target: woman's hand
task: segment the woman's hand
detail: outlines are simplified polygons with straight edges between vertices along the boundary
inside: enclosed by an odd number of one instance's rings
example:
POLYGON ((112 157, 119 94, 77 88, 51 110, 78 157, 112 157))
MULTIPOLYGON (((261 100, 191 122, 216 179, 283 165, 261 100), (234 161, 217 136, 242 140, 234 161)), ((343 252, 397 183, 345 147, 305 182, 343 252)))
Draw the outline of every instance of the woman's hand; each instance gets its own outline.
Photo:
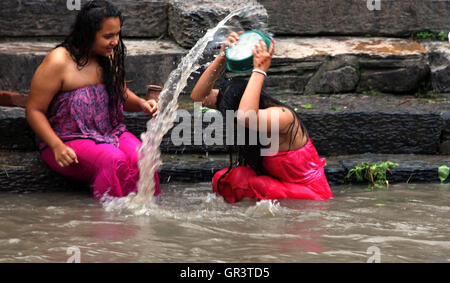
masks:
POLYGON ((269 51, 267 51, 267 46, 263 40, 260 40, 259 44, 257 44, 253 50, 253 58, 254 68, 267 72, 271 64, 271 60, 273 55, 274 49, 274 42, 272 38, 269 51))
POLYGON ((140 105, 142 109, 142 111, 148 114, 152 115, 153 118, 156 118, 157 114, 157 106, 158 104, 155 99, 151 99, 147 100, 142 99, 142 101, 140 105))
POLYGON ((230 34, 227 39, 221 46, 220 52, 220 56, 225 56, 225 52, 226 48, 231 46, 235 44, 239 39, 239 35, 243 33, 243 31, 238 31, 240 32, 234 32, 230 33, 230 34))
POLYGON ((60 145, 53 149, 54 155, 55 155, 55 159, 58 165, 63 168, 68 166, 74 163, 78 164, 77 156, 73 149, 69 147, 62 143, 60 145))

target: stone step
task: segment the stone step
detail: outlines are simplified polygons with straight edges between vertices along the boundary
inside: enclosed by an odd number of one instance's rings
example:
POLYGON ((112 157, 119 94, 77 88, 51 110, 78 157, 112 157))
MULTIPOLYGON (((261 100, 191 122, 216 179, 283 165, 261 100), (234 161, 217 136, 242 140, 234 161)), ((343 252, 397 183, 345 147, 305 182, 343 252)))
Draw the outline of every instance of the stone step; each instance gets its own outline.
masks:
MULTIPOLYGON (((151 84, 163 85, 171 71, 176 68, 178 63, 188 50, 181 48, 172 41, 164 40, 125 40, 128 52, 126 63, 127 79, 129 88, 138 94, 142 94, 146 93, 146 85, 151 84)), ((60 41, 46 39, 41 41, 30 39, 22 40, 10 39, 0 43, 0 76, 2 79, 0 82, 0 90, 10 91, 28 94, 32 78, 37 68, 41 63, 45 57, 60 41)))
MULTIPOLYGON (((325 155, 360 154, 369 152, 376 153, 383 153, 450 154, 450 106, 449 95, 428 99, 419 99, 409 96, 398 96, 380 93, 366 93, 364 94, 318 95, 305 96, 281 95, 275 97, 282 102, 293 107, 295 111, 299 113, 319 153, 325 155)), ((193 145, 195 131, 191 130, 191 144, 184 144, 180 146, 173 146, 178 137, 169 132, 163 140, 161 147, 164 152, 173 152, 177 153, 190 152, 222 152, 226 149, 222 146, 205 144, 206 138, 204 138, 202 145, 193 145)), ((192 111, 193 105, 189 98, 182 97, 179 104, 182 109, 192 111)), ((132 117, 127 124, 130 130, 132 129, 137 134, 146 130, 138 130, 138 119, 132 117), (137 127, 132 126, 132 122, 136 122, 137 127)), ((203 122, 203 129, 216 126, 214 122, 203 122)), ((217 132, 221 132, 222 128, 216 125, 217 132)), ((195 121, 191 115, 192 129, 195 121)), ((175 126, 183 122, 181 118, 175 126)), ((221 144, 226 144, 225 139, 221 144)))
MULTIPOLYGON (((0 37, 7 37, 48 36, 54 37, 57 36, 65 36, 69 34, 72 25, 80 8, 79 4, 84 4, 88 1, 72 0, 65 1, 57 0, 2 0, 0 3, 0 37)), ((132 37, 159 37, 167 33, 168 16, 167 13, 167 2, 164 0, 133 0, 129 1, 117 0, 108 0, 112 3, 117 6, 124 16, 124 20, 127 24, 123 26, 123 34, 132 37)))
MULTIPOLYGON (((277 36, 286 35, 294 35, 309 36, 313 35, 380 36, 407 37, 421 31, 428 31, 436 33, 443 32, 447 33, 450 29, 450 0, 433 1, 411 0, 350 0, 304 1, 268 0, 257 0, 267 11, 267 15, 261 13, 253 17, 262 21, 267 21, 269 30, 277 36)), ((197 0, 191 1, 171 0, 169 6, 169 33, 181 46, 190 47, 210 28, 214 26, 233 10, 242 5, 243 0, 228 0, 224 4, 218 1, 210 0, 197 0)))
MULTIPOLYGON (((268 23, 269 30, 276 35, 336 35, 409 36, 416 32, 427 31, 436 33, 450 30, 450 0, 355 0, 299 1, 271 0, 257 0, 266 8, 267 13, 259 13, 255 19, 268 23)), ((225 1, 199 0, 184 1, 180 0, 109 0, 121 10, 124 17, 123 35, 130 37, 157 37, 168 34, 182 46, 191 47, 206 31, 214 26, 233 10, 249 4, 249 0, 229 0, 225 1)), ((78 4, 84 4, 86 1, 76 0, 65 1, 57 0, 1 0, 0 5, 0 37, 63 36, 68 34, 79 8, 78 4)))
MULTIPOLYGON (((266 88, 272 95, 283 94, 329 94, 370 91, 375 91, 398 94, 412 94, 420 91, 450 92, 450 46, 445 42, 419 42, 408 39, 391 38, 339 37, 317 37, 313 38, 291 37, 276 38, 274 58, 265 84, 266 88)), ((146 93, 146 85, 151 84, 163 85, 172 70, 176 68, 181 59, 188 51, 170 40, 146 40, 129 39, 125 41, 128 51, 126 63, 126 78, 130 89, 140 95, 146 93)), ((32 78, 35 71, 44 58, 59 42, 51 39, 39 40, 29 39, 6 39, 0 41, 0 90, 24 93, 28 93, 32 78)), ((204 63, 210 62, 217 50, 210 48, 204 53, 204 58, 200 63, 203 67, 191 77, 184 92, 189 93, 204 68, 204 63)), ((226 72, 224 77, 237 76, 226 72)))
MULTIPOLYGON (((419 99, 411 96, 398 96, 380 93, 363 94, 320 95, 302 96, 284 95, 276 96, 280 101, 292 106, 300 115, 319 153, 325 155, 360 154, 369 152, 376 153, 389 153, 404 154, 408 153, 423 154, 450 154, 450 102, 448 95, 434 98, 419 99)), ((213 143, 208 135, 201 137, 201 135, 207 133, 206 128, 215 133, 225 133, 222 124, 214 120, 208 120, 204 113, 200 118, 194 118, 193 111, 194 105, 187 96, 182 96, 179 101, 179 107, 178 117, 172 130, 176 129, 173 135, 171 130, 164 136, 161 146, 162 153, 185 153, 224 152, 228 150, 223 146, 226 142, 225 137, 213 143), (194 132, 194 126, 201 123, 204 131, 200 132, 200 143, 195 142, 199 132, 194 132), (190 130, 190 136, 183 143, 179 133, 185 133, 190 130), (186 129, 182 130, 182 125, 192 125, 186 129)), ((0 107, 0 150, 8 151, 12 150, 29 151, 35 150, 34 135, 27 123, 25 117, 24 109, 17 107, 0 107)), ((125 123, 130 131, 138 137, 147 130, 148 115, 141 113, 125 113, 125 123)))
MULTIPOLYGON (((365 162, 391 161, 400 164, 397 168, 392 169, 392 174, 387 173, 387 180, 391 183, 439 183, 438 172, 438 167, 444 165, 450 166, 450 156, 414 155, 381 155, 367 154, 363 155, 327 157, 327 165, 324 170, 331 187, 351 183, 358 183, 355 178, 345 179, 348 172, 358 164, 365 162)), ((87 184, 66 178, 52 171, 41 159, 38 152, 0 152, 0 191, 14 191, 18 192, 43 191, 89 190, 87 184)), ((185 155, 163 155, 163 163, 159 170, 160 179, 162 183, 175 183, 210 182, 215 172, 228 166, 229 162, 226 155, 185 155)), ((445 182, 449 183, 449 177, 445 182)))

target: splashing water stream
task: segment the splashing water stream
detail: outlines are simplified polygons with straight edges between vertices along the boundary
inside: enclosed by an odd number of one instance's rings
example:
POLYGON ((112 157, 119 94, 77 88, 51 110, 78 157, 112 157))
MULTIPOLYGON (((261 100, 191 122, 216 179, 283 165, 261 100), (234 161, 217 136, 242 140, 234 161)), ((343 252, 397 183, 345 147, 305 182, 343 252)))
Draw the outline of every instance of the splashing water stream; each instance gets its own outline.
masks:
POLYGON ((171 129, 177 116, 178 103, 178 98, 181 92, 185 87, 192 73, 197 71, 201 67, 198 62, 202 59, 209 42, 213 41, 218 31, 231 27, 226 25, 232 18, 238 16, 251 23, 252 28, 261 30, 263 32, 268 33, 266 22, 261 21, 260 15, 267 16, 267 12, 263 6, 256 1, 246 1, 245 6, 238 7, 213 28, 208 30, 206 33, 195 45, 181 61, 178 66, 169 76, 160 95, 158 106, 158 116, 148 121, 147 126, 147 132, 141 135, 142 142, 142 146, 139 151, 140 155, 139 165, 140 171, 140 179, 138 183, 138 194, 133 193, 124 198, 117 198, 103 197, 102 202, 106 210, 128 210, 137 215, 150 214, 152 209, 156 209, 159 207, 153 201, 155 183, 153 177, 161 165, 161 153, 159 147, 165 134, 171 129))

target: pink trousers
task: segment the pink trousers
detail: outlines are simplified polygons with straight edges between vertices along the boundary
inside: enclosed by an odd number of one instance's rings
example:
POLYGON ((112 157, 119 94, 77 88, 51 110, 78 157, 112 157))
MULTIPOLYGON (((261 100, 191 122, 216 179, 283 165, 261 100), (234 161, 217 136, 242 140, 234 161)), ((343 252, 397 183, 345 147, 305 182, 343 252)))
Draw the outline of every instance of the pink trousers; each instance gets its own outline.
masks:
MULTIPOLYGON (((55 171, 67 177, 87 182, 91 185, 92 192, 94 199, 100 199, 106 194, 115 197, 122 197, 127 195, 132 192, 137 192, 137 183, 139 179, 138 156, 138 148, 142 145, 141 141, 132 134, 128 132, 124 132, 119 139, 119 147, 109 144, 97 144, 95 141, 87 139, 79 139, 65 142, 65 144, 74 150, 77 156, 78 164, 74 163, 67 167, 63 168, 59 166, 56 162, 53 152, 49 147, 42 151, 41 155, 43 160, 55 171)), ((159 179, 156 171, 154 176, 155 186, 155 197, 161 193, 159 179)))

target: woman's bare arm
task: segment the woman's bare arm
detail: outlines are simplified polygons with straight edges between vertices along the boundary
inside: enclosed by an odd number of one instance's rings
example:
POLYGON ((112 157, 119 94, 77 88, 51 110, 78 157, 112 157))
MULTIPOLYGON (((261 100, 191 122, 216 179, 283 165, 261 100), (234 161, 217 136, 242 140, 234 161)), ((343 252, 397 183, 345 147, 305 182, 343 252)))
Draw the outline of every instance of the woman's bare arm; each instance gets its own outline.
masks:
POLYGON ((234 32, 229 35, 226 42, 221 46, 220 53, 216 58, 208 67, 203 73, 198 81, 195 86, 191 93, 191 99, 196 102, 202 102, 203 106, 215 109, 217 100, 218 90, 213 88, 221 72, 225 69, 226 59, 224 55, 225 49, 228 45, 232 44, 239 40, 239 34, 243 32, 234 32))
POLYGON ((34 74, 30 89, 30 93, 27 100, 26 111, 26 118, 31 127, 40 138, 54 151, 56 160, 61 167, 67 166, 74 162, 78 162, 75 154, 71 149, 66 147, 60 138, 56 134, 52 128, 46 116, 47 109, 54 96, 59 92, 63 83, 63 76, 67 62, 65 51, 61 49, 54 49, 43 61, 34 74))
MULTIPOLYGON (((282 107, 272 107, 265 109, 259 109, 260 97, 265 78, 264 74, 257 72, 252 72, 252 73, 240 102, 238 113, 238 122, 248 128, 259 131, 262 130, 269 132, 273 131, 271 126, 276 125, 278 133, 284 133, 294 119, 293 114, 288 110, 282 107), (264 125, 260 123, 264 121, 264 125)), ((272 41, 269 51, 267 51, 267 45, 261 40, 260 42, 253 51, 254 61, 254 67, 264 72, 267 72, 270 66, 272 57, 274 50, 274 42, 272 41)))

